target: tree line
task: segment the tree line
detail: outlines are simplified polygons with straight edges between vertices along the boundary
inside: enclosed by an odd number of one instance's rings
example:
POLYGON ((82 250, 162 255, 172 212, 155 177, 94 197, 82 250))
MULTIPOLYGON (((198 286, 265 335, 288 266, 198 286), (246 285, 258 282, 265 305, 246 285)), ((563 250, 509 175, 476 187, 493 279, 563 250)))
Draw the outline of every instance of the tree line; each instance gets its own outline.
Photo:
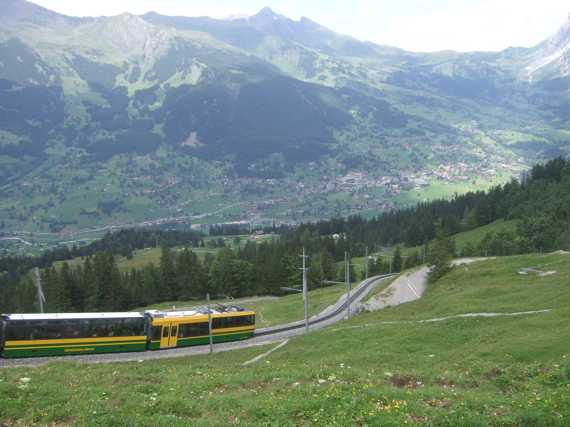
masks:
MULTIPOLYGON (((282 294, 284 287, 300 288, 302 278, 299 244, 309 247, 308 272, 308 284, 310 289, 327 286, 327 281, 345 281, 343 257, 337 250, 346 246, 343 238, 333 239, 305 234, 299 241, 293 236, 260 244, 250 242, 236 251, 224 246, 215 255, 209 253, 200 258, 190 247, 176 250, 163 246, 158 264, 150 263, 139 269, 122 272, 117 265, 117 258, 110 252, 98 252, 73 263, 65 262, 52 265, 42 270, 41 279, 43 290, 47 300, 45 310, 49 312, 79 312, 131 310, 159 302, 189 301, 203 299, 207 292, 214 297, 236 298, 253 295, 282 294)), ((35 285, 30 274, 16 283, 0 288, 0 312, 34 312, 38 310, 35 285)), ((405 265, 410 267, 411 257, 404 260, 398 248, 392 258, 370 257, 368 269, 370 275, 400 271, 405 265)), ((361 279, 351 258, 349 262, 351 283, 361 279)))

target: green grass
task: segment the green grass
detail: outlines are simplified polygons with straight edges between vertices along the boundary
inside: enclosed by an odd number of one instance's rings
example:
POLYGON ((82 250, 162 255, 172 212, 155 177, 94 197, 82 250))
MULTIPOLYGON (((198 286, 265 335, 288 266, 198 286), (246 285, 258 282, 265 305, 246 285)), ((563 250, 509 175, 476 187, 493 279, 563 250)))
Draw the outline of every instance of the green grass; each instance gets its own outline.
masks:
MULTIPOLYGON (((161 248, 145 248, 133 252, 133 257, 130 259, 120 256, 116 257, 117 266, 121 272, 127 272, 134 268, 136 269, 140 269, 151 263, 158 267, 160 262, 161 252, 161 248)), ((78 257, 67 261, 60 261, 54 263, 55 267, 59 268, 66 262, 72 267, 81 266, 85 260, 80 257, 78 257)), ((208 250, 200 248, 191 248, 198 254, 204 256, 207 251, 215 254, 216 250, 208 250)), ((179 248, 173 248, 174 252, 179 248)))
MULTIPOLYGON (((266 327, 304 319, 304 306, 301 294, 294 294, 281 297, 275 300, 262 300, 250 303, 245 303, 244 306, 256 312, 256 327, 266 327)), ((311 316, 319 313, 329 306, 337 302, 340 297, 344 294, 346 289, 344 285, 333 285, 333 286, 317 289, 309 292, 309 313, 311 316)))
POLYGON ((359 316, 329 328, 291 340, 287 345, 255 364, 242 366, 243 362, 268 350, 268 346, 198 357, 103 365, 81 365, 71 362, 52 363, 42 367, 0 370, 0 425, 149 425, 156 426, 187 425, 340 425, 535 426, 565 426, 570 420, 570 284, 569 255, 547 255, 505 258, 469 266, 469 271, 457 269, 430 288, 423 300, 400 307, 359 316), (388 324, 384 320, 410 320, 467 311, 518 311, 553 307, 550 313, 516 317, 457 319, 434 323, 388 324), (555 269, 559 272, 550 277, 518 276, 515 271, 522 266, 555 269))
MULTIPOLYGON (((132 259, 129 259, 125 257, 119 257, 117 260, 117 265, 120 271, 129 271, 132 269, 140 269, 151 263, 157 266, 160 264, 161 248, 148 248, 134 251, 132 259)), ((209 248, 188 248, 198 255, 201 260, 208 254, 214 255, 215 256, 219 249, 209 248)), ((178 251, 183 249, 183 247, 175 247, 177 248, 172 248, 173 252, 177 253, 178 251)))
MULTIPOLYGON (((515 231, 517 226, 517 220, 511 220, 507 221, 503 220, 498 220, 492 223, 467 231, 458 233, 452 236, 455 240, 457 250, 461 250, 469 243, 475 246, 478 246, 487 233, 496 233, 502 231, 515 231)), ((414 247, 401 247, 402 253, 404 255, 408 255, 414 252, 421 254, 423 253, 423 246, 416 246, 414 247)), ((381 253, 385 255, 393 255, 395 247, 391 247, 381 253)))
MULTIPOLYGON (((158 267, 160 262, 161 252, 161 248, 154 247, 135 250, 131 259, 119 256, 116 257, 117 265, 121 272, 127 272, 133 269, 140 269, 151 263, 158 267)), ((247 235, 223 236, 226 246, 236 250, 238 246, 234 241, 237 237, 239 240, 239 247, 243 248, 248 241, 265 242, 278 238, 278 235, 270 234, 258 236, 254 239, 247 235)), ((208 247, 208 241, 217 240, 221 236, 209 236, 204 238, 207 247, 201 248, 189 247, 192 252, 196 253, 202 261, 207 254, 216 255, 220 248, 214 248, 208 247)), ((71 267, 82 265, 83 259, 79 257, 66 261, 71 267)), ((184 246, 170 248, 176 253, 184 249, 184 246)), ((59 261, 54 263, 57 268, 61 267, 64 261, 59 261)))
POLYGON ((384 310, 377 315, 380 320, 413 320, 473 312, 510 312, 570 308, 570 255, 548 254, 546 255, 526 255, 498 258, 455 267, 452 272, 427 288, 426 295, 421 300, 398 307, 384 310), (556 274, 544 277, 537 277, 533 275, 522 275, 518 273, 521 268, 532 268, 544 271, 556 271, 556 274))
POLYGON ((486 234, 491 232, 496 233, 502 231, 515 231, 517 224, 517 220, 504 221, 506 220, 498 220, 494 222, 471 230, 454 235, 457 249, 462 249, 469 243, 470 243, 476 246, 482 241, 486 234))

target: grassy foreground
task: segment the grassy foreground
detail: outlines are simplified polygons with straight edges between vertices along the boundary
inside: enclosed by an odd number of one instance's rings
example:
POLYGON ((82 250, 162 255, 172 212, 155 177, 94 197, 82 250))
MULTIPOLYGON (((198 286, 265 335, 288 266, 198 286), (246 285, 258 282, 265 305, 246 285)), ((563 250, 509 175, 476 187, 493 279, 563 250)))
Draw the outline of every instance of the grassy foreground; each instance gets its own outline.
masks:
POLYGON ((268 346, 198 357, 137 363, 83 366, 71 362, 53 363, 43 367, 0 370, 0 425, 150 425, 154 426, 263 424, 268 425, 337 425, 562 426, 570 424, 570 254, 503 258, 457 269, 432 286, 421 301, 379 312, 362 315, 324 330, 295 339, 259 362, 246 366, 241 363, 268 350, 268 346), (385 323, 473 311, 498 312, 533 310, 551 308, 548 313, 511 317, 454 319, 430 323, 385 323), (520 267, 547 268, 558 272, 549 277, 521 276, 516 273, 520 267))

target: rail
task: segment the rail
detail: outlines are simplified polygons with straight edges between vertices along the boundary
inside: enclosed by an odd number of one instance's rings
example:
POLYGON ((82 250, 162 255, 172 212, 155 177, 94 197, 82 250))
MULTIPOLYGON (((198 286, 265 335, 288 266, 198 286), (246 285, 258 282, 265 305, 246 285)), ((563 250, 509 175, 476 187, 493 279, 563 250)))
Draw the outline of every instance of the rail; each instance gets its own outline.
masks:
MULTIPOLYGON (((309 325, 314 325, 330 319, 338 315, 347 309, 347 305, 352 303, 359 299, 361 295, 365 292, 376 282, 383 279, 398 275, 393 273, 391 274, 380 275, 368 279, 361 283, 351 296, 350 300, 338 305, 331 312, 321 316, 318 316, 309 321, 309 325)), ((269 328, 263 330, 259 330, 254 333, 254 337, 272 335, 292 330, 304 328, 304 322, 269 328)))

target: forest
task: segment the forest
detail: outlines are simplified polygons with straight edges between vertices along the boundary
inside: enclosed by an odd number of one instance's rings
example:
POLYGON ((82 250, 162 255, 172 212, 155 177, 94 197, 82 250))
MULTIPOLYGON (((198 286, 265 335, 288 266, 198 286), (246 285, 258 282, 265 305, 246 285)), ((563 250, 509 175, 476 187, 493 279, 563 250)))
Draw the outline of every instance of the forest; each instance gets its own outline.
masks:
MULTIPOLYGON (((232 249, 224 246, 215 255, 207 254, 202 260, 191 248, 204 245, 202 237, 196 233, 178 231, 126 230, 110 234, 100 241, 83 248, 64 249, 47 253, 40 258, 0 259, 0 312, 37 312, 36 292, 29 269, 37 266, 42 268, 42 281, 49 311, 108 311, 133 309, 157 302, 202 299, 207 292, 216 297, 237 297, 266 294, 280 294, 282 287, 297 287, 300 282, 300 255, 303 247, 309 255, 309 286, 314 289, 330 279, 344 280, 343 262, 345 251, 353 257, 362 257, 367 249, 375 255, 368 261, 370 275, 409 268, 425 261, 434 262, 441 258, 441 246, 452 252, 451 256, 502 255, 570 249, 570 161, 558 158, 535 167, 519 181, 515 180, 484 192, 474 192, 457 196, 450 200, 438 200, 398 211, 383 213, 369 220, 359 217, 341 218, 279 229, 279 238, 261 243, 248 241, 245 246, 232 249), (517 221, 516 230, 487 234, 478 245, 468 245, 458 254, 450 237, 459 232, 474 229, 500 219, 517 221), (117 266, 116 255, 129 256, 135 248, 162 246, 160 262, 122 273, 117 266), (53 261, 82 256, 82 262, 74 265, 64 262, 56 268, 53 261), (407 252, 406 258, 401 255, 400 246, 422 248, 407 252), (383 256, 381 251, 396 245, 393 256, 383 256)), ((351 262, 351 278, 358 280, 351 262)))

